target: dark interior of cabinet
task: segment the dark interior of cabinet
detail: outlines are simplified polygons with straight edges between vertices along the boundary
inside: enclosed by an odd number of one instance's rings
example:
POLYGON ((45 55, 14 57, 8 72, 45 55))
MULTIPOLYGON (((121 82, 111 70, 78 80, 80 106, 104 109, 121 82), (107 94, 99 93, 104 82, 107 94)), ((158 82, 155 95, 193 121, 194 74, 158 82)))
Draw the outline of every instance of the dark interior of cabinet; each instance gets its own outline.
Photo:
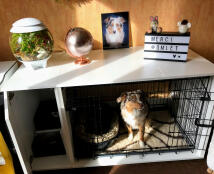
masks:
POLYGON ((75 157, 78 159, 85 158, 95 158, 101 155, 119 155, 124 154, 129 155, 134 154, 155 153, 159 153, 172 151, 177 153, 179 151, 199 149, 199 144, 201 137, 208 138, 208 134, 201 134, 202 128, 198 126, 197 121, 202 122, 205 117, 210 97, 210 77, 202 77, 200 78, 176 79, 170 80, 152 81, 104 85, 65 88, 66 104, 66 109, 69 110, 71 123, 75 157), (132 91, 134 90, 142 90, 146 94, 150 109, 148 128, 146 131, 145 136, 146 141, 144 147, 140 147, 137 139, 138 131, 134 131, 134 140, 128 142, 128 133, 123 120, 121 119, 120 106, 116 101, 122 92, 132 91))
POLYGON ((34 132, 34 137, 33 141, 32 146, 33 157, 43 157, 47 156, 64 155, 65 153, 65 149, 62 141, 61 132, 61 127, 58 110, 56 101, 55 96, 53 90, 44 90, 46 91, 42 91, 38 92, 40 97, 40 101, 36 112, 33 118, 35 131, 34 132), (46 95, 49 97, 42 97, 46 95))

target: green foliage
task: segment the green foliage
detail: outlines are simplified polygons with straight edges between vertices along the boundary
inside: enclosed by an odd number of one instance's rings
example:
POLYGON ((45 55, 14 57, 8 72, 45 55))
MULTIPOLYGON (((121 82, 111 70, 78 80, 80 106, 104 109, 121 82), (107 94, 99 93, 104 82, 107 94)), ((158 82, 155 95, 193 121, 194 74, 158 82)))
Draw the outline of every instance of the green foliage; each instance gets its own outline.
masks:
POLYGON ((38 31, 29 33, 12 33, 10 40, 10 46, 12 51, 14 55, 17 59, 27 61, 33 60, 44 59, 51 55, 53 44, 53 40, 48 30, 40 30, 42 31, 38 31), (42 51, 44 56, 39 56, 39 53, 40 55, 42 51))

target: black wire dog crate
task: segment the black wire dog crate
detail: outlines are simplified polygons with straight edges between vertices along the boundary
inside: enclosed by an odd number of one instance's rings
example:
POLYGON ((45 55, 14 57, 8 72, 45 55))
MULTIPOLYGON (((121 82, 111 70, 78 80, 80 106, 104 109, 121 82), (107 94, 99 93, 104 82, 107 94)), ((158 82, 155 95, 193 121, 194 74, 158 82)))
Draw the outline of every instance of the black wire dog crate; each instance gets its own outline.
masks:
POLYGON ((76 159, 91 158, 108 155, 112 156, 126 154, 124 155, 154 153, 173 152, 201 150, 206 150, 206 144, 209 138, 212 123, 212 119, 206 117, 208 111, 208 106, 211 99, 210 95, 211 81, 211 77, 202 77, 198 78, 193 78, 140 82, 104 85, 89 86, 65 88, 66 102, 66 108, 69 112, 71 124, 74 150, 74 155, 76 159), (139 146, 138 138, 138 131, 134 131, 134 138, 130 141, 128 138, 128 132, 120 113, 120 105, 115 101, 122 93, 139 89, 145 92, 150 110, 146 124, 145 133, 145 144, 143 147, 139 146))

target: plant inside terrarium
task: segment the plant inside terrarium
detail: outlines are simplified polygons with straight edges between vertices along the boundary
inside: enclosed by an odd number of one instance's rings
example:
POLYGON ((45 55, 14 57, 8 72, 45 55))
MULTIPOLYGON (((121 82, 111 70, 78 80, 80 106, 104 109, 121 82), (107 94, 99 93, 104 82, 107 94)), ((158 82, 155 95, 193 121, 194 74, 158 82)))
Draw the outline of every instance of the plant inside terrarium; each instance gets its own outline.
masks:
POLYGON ((25 61, 29 61, 40 60, 48 58, 51 54, 53 45, 53 40, 51 35, 48 30, 40 30, 42 31, 38 31, 29 33, 12 33, 11 37, 10 38, 10 46, 12 51, 14 55, 18 60, 25 61))

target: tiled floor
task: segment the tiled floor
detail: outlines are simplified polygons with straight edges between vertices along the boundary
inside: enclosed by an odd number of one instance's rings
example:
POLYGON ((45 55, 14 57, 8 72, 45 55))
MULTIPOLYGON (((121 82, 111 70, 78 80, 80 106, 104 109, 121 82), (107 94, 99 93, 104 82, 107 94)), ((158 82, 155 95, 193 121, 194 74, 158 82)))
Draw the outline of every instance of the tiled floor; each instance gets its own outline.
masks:
POLYGON ((87 168, 77 169, 67 170, 56 171, 36 172, 32 173, 35 174, 207 174, 206 169, 207 171, 206 161, 204 160, 195 160, 191 161, 183 161, 171 162, 153 163, 143 164, 125 165, 109 167, 105 167, 87 168))

